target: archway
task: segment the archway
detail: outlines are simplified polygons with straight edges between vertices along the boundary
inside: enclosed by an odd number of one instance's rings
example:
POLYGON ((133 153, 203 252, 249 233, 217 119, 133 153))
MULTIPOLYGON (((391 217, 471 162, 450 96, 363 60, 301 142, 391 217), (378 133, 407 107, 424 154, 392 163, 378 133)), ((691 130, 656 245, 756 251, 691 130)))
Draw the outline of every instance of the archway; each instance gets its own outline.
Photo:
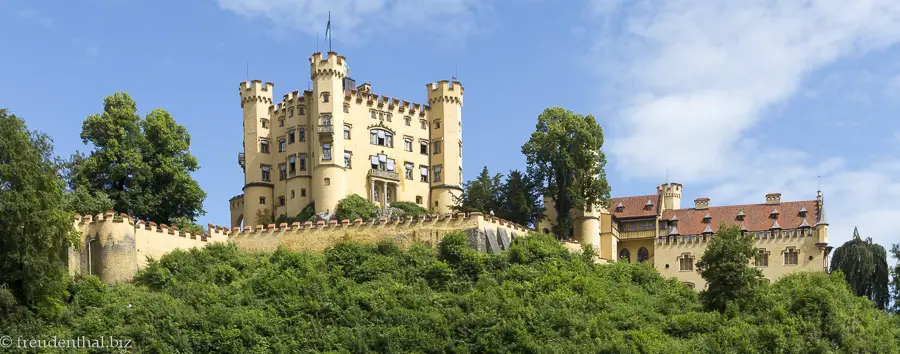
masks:
POLYGON ((649 252, 647 248, 643 247, 642 247, 638 250, 637 259, 638 257, 638 262, 643 262, 649 260, 649 252))
POLYGON ((623 248, 625 249, 620 250, 619 257, 620 260, 626 260, 629 264, 630 262, 630 252, 627 248, 623 248))

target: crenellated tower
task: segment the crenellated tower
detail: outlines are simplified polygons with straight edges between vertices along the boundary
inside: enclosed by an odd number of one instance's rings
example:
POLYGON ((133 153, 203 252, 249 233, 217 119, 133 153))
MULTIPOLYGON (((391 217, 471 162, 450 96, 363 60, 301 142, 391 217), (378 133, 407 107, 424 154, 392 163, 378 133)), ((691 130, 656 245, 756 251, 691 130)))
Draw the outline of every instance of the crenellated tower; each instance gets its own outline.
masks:
POLYGON ((243 190, 245 200, 242 219, 245 225, 256 225, 261 222, 257 218, 257 211, 267 209, 271 213, 273 209, 273 192, 272 173, 274 172, 271 154, 273 147, 270 130, 272 127, 269 114, 272 103, 274 84, 270 82, 263 83, 260 79, 249 82, 242 82, 240 88, 241 106, 243 110, 244 137, 243 142, 243 154, 239 156, 239 161, 244 171, 245 180, 243 190))
POLYGON ((431 203, 428 208, 440 214, 450 213, 455 201, 454 197, 460 195, 462 191, 462 137, 461 110, 463 103, 463 87, 460 82, 443 80, 436 84, 432 83, 427 84, 428 100, 430 107, 431 140, 430 144, 431 158, 431 203))
POLYGON ((309 119, 311 128, 311 161, 313 181, 313 196, 317 213, 335 211, 338 201, 347 195, 344 161, 345 141, 341 136, 345 122, 344 103, 344 79, 347 75, 347 65, 346 58, 334 52, 328 52, 326 57, 317 51, 310 58, 310 77, 313 83, 313 96, 310 103, 315 106, 309 119))

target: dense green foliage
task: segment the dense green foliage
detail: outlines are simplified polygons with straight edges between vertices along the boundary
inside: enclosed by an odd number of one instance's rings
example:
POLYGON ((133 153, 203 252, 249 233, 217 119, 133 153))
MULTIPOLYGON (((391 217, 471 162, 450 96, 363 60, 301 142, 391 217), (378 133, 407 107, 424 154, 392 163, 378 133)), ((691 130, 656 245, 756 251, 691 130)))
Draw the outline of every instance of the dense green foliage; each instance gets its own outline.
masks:
POLYGON ((841 271, 852 290, 859 296, 864 296, 872 300, 879 308, 884 309, 889 306, 890 299, 889 282, 890 272, 887 262, 887 252, 883 247, 873 242, 871 238, 862 241, 856 226, 853 233, 853 238, 834 250, 830 266, 830 272, 841 271))
POLYGON ((491 175, 486 165, 476 179, 465 182, 463 186, 463 192, 455 199, 454 211, 466 213, 477 212, 487 213, 494 212, 495 216, 524 225, 532 225, 543 212, 542 199, 539 190, 539 186, 528 174, 515 170, 511 171, 504 180, 503 174, 491 175))
POLYGON ((554 232, 558 237, 566 238, 572 235, 573 226, 572 209, 589 209, 597 206, 608 207, 610 199, 610 187, 607 181, 605 170, 606 160, 602 148, 604 142, 603 131, 595 118, 591 115, 585 116, 557 107, 545 109, 538 119, 535 131, 522 147, 522 152, 526 157, 528 173, 536 183, 544 188, 545 194, 553 199, 557 218, 554 232))
POLYGON ((339 201, 335 214, 337 220, 342 220, 347 219, 351 221, 360 218, 364 220, 371 219, 379 209, 377 205, 356 194, 352 194, 339 201))
POLYGON ((83 190, 92 193, 103 191, 111 201, 116 211, 162 223, 172 224, 172 220, 178 217, 186 218, 192 222, 203 213, 202 204, 206 194, 190 174, 199 168, 196 158, 190 154, 190 136, 185 127, 178 125, 169 113, 161 109, 154 109, 143 118, 138 115, 136 102, 126 93, 122 92, 105 97, 103 113, 88 116, 83 122, 81 136, 84 143, 92 145, 93 149, 87 157, 77 153, 71 160, 70 188, 75 191, 83 190))
POLYGON ((421 206, 417 204, 410 202, 399 201, 395 201, 389 204, 391 205, 389 206, 399 209, 403 211, 402 215, 399 215, 399 217, 416 217, 429 214, 428 210, 421 206))
POLYGON ((61 302, 66 295, 65 283, 68 276, 65 267, 67 248, 72 245, 77 246, 77 235, 71 214, 65 210, 63 181, 59 177, 59 165, 54 161, 52 142, 46 135, 28 130, 25 121, 0 108, 0 285, 5 291, 0 294, 0 312, 17 300, 43 314, 51 314, 60 309, 61 302))
POLYGON ((53 320, 42 320, 8 304, 0 291, 0 311, 8 311, 8 321, 0 321, 0 333, 30 336, 113 336, 132 339, 142 352, 263 353, 318 352, 393 352, 664 353, 843 352, 897 353, 900 333, 897 317, 875 309, 870 301, 853 295, 841 277, 822 273, 801 273, 788 276, 770 286, 760 286, 757 303, 738 313, 705 312, 696 294, 674 279, 664 279, 648 264, 593 265, 581 255, 569 252, 550 237, 535 234, 516 240, 509 251, 496 255, 479 254, 468 247, 464 234, 449 234, 436 250, 419 244, 404 252, 388 242, 376 245, 340 244, 319 255, 281 251, 265 254, 247 254, 232 245, 214 244, 202 250, 176 251, 153 263, 137 276, 135 284, 108 286, 90 276, 71 283, 72 296, 63 314, 53 320))
POLYGON ((900 315, 900 244, 893 244, 891 248, 891 255, 894 260, 897 261, 892 269, 890 270, 891 274, 890 291, 893 300, 891 310, 900 315))
POLYGON ((701 299, 707 309, 723 312, 731 305, 741 307, 755 303, 763 275, 761 270, 750 265, 750 260, 759 252, 752 237, 743 234, 737 226, 723 224, 718 227, 717 236, 712 237, 704 253, 696 264, 698 272, 708 283, 707 287, 701 294, 701 299))

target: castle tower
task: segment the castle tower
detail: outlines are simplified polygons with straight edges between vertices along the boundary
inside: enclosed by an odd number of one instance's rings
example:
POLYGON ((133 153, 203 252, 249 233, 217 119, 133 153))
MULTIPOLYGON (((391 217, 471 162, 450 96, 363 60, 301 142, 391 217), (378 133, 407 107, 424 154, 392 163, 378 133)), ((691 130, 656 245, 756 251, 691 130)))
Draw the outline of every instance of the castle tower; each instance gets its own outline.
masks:
POLYGON ((310 104, 314 106, 313 114, 309 118, 312 136, 310 149, 311 153, 313 196, 317 213, 324 212, 334 212, 338 203, 346 194, 345 168, 343 159, 345 148, 345 142, 341 135, 345 123, 343 79, 347 76, 346 58, 330 51, 324 60, 322 54, 317 52, 310 57, 310 77, 313 82, 313 95, 310 104))
POLYGON ((675 210, 680 209, 680 203, 682 195, 682 185, 678 183, 666 183, 657 187, 658 195, 660 195, 662 199, 659 212, 660 214, 665 210, 675 210))
POLYGON ((274 208, 272 175, 277 172, 272 168, 271 153, 275 146, 271 139, 269 113, 272 102, 274 84, 269 82, 265 83, 258 80, 241 83, 240 88, 241 106, 243 110, 244 138, 243 154, 238 157, 244 172, 245 180, 243 190, 244 195, 243 212, 243 224, 254 226, 262 223, 257 217, 257 212, 261 210, 271 213, 274 208))
POLYGON ((460 195, 462 191, 462 145, 461 122, 461 110, 463 102, 463 87, 460 82, 443 80, 436 84, 432 83, 427 84, 428 98, 431 120, 430 153, 431 197, 429 209, 439 214, 450 213, 452 207, 455 203, 455 197, 460 195))

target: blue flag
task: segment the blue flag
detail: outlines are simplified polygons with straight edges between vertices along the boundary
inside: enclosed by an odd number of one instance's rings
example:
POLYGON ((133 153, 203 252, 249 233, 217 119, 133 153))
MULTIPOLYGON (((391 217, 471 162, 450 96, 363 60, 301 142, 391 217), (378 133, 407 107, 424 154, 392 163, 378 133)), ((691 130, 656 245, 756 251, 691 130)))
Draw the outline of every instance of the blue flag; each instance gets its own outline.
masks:
POLYGON ((328 38, 330 35, 331 30, 330 17, 330 12, 329 10, 328 19, 328 20, 325 33, 326 38, 328 38))

